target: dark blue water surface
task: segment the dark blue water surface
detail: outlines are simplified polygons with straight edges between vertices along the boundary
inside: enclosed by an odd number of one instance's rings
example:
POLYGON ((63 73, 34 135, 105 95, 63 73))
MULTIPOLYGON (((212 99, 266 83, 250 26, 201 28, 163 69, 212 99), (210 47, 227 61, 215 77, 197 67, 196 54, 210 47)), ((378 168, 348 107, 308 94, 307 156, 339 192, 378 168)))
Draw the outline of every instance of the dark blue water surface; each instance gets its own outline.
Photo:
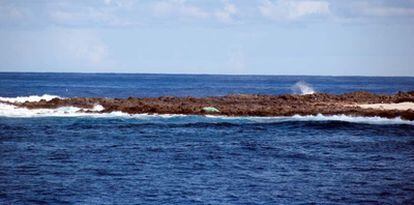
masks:
MULTIPOLYGON (((357 123, 352 121, 322 120, 235 118, 216 118, 197 116, 80 117, 48 117, 14 118, 0 115, 0 204, 299 204, 303 203, 350 204, 414 204, 414 123, 378 122, 368 119, 357 123)), ((175 95, 180 96, 223 95, 233 93, 253 93, 268 94, 291 93, 291 86, 302 79, 321 92, 340 93, 361 90, 383 93, 414 90, 414 78, 327 77, 274 76, 159 75, 97 74, 58 74, 0 73, 0 96, 5 97, 51 94, 62 96, 91 96, 114 97, 175 95)))

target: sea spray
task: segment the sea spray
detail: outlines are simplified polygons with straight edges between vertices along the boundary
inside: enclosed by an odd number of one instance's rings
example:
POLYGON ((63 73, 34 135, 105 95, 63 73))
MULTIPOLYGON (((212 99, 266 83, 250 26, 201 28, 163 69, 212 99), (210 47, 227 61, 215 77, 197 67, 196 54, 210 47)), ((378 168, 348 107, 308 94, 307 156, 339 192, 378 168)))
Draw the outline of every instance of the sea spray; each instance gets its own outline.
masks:
POLYGON ((315 91, 310 84, 309 84, 304 81, 300 81, 296 83, 295 84, 292 88, 293 92, 296 94, 306 95, 310 94, 314 94, 315 92, 315 91))

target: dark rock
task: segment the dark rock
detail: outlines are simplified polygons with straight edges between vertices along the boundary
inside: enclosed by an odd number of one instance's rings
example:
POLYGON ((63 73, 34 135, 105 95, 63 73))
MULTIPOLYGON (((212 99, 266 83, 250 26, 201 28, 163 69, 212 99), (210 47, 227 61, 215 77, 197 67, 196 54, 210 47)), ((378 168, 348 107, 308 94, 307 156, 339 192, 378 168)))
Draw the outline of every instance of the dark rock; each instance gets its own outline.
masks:
POLYGON ((131 97, 124 99, 117 98, 113 99, 107 98, 67 98, 63 99, 55 98, 49 101, 42 100, 38 102, 10 103, 14 105, 31 109, 42 108, 50 108, 52 109, 64 106, 73 106, 85 109, 89 109, 100 103, 104 108, 103 113, 107 112, 120 111, 132 114, 147 113, 172 114, 193 114, 197 115, 206 114, 202 109, 204 107, 215 107, 219 109, 221 113, 208 113, 210 114, 234 116, 288 116, 297 114, 304 115, 309 115, 324 114, 328 115, 343 114, 355 116, 377 116, 390 118, 399 117, 408 120, 414 120, 414 111, 385 110, 363 109, 355 105, 358 104, 385 103, 414 102, 414 91, 409 92, 400 92, 394 95, 378 95, 367 92, 355 92, 338 95, 319 93, 308 95, 248 95, 244 94, 215 97, 196 98, 192 97, 173 97, 169 96, 154 98, 137 98, 131 97))

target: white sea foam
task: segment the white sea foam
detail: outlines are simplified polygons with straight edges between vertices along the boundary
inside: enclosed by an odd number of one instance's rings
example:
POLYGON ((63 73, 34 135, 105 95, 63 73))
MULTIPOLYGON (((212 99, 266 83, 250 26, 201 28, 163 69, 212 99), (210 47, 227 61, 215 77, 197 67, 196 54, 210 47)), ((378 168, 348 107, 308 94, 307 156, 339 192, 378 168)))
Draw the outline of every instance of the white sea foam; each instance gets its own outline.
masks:
POLYGON ((316 115, 311 115, 305 116, 295 115, 291 117, 287 117, 291 119, 288 120, 301 121, 340 121, 356 123, 381 124, 410 124, 414 125, 414 121, 403 120, 400 118, 394 118, 388 119, 390 118, 374 117, 360 117, 356 116, 340 115, 325 115, 320 114, 316 115))
POLYGON ((81 108, 73 107, 62 107, 55 109, 34 109, 20 108, 13 105, 6 104, 0 103, 0 116, 9 117, 46 117, 67 116, 69 117, 74 116, 83 116, 89 114, 87 113, 80 113, 81 108))
POLYGON ((19 107, 10 104, 0 103, 0 117, 14 117, 23 118, 46 117, 102 117, 106 118, 111 117, 140 118, 159 117, 166 118, 179 117, 183 117, 187 115, 178 115, 180 114, 175 115, 171 114, 161 115, 139 114, 135 114, 133 115, 117 111, 109 113, 98 113, 105 108, 101 105, 95 105, 92 109, 87 109, 70 106, 66 107, 61 107, 54 109, 31 109, 19 107), (93 111, 91 112, 84 112, 86 111, 93 111))
MULTIPOLYGON (((356 123, 383 124, 409 124, 414 125, 414 121, 409 121, 398 118, 390 119, 378 117, 357 117, 342 115, 334 115, 330 116, 324 115, 312 115, 304 116, 296 115, 288 117, 235 117, 211 115, 200 116, 177 114, 129 114, 117 111, 118 112, 104 113, 98 113, 104 110, 103 106, 98 104, 90 109, 84 109, 76 107, 62 107, 55 109, 28 109, 4 103, 0 103, 0 117, 17 117, 21 118, 44 117, 87 117, 120 118, 155 119, 153 118, 169 119, 173 119, 177 118, 182 119, 186 119, 191 118, 197 121, 230 121, 228 122, 238 121, 256 123, 282 122, 287 121, 342 121, 356 123), (91 112, 84 112, 86 111, 93 111, 91 112)), ((11 102, 11 103, 28 101, 32 102, 39 101, 43 99, 48 101, 54 98, 63 98, 59 96, 45 94, 41 96, 33 96, 9 98, 10 97, 0 97, 0 101, 11 102)), ((305 88, 304 93, 310 93, 305 88)), ((300 85, 303 84, 299 82, 300 85)))
POLYGON ((62 98, 62 97, 54 95, 51 95, 45 94, 41 96, 34 95, 30 96, 14 97, 0 97, 0 101, 14 103, 22 103, 27 101, 32 102, 37 102, 41 100, 44 100, 49 101, 55 98, 62 98))
POLYGON ((251 122, 264 123, 280 122, 299 121, 339 121, 355 123, 378 124, 407 124, 414 125, 414 121, 403 120, 400 118, 394 118, 388 119, 390 118, 374 117, 361 117, 342 115, 325 115, 320 114, 316 115, 308 115, 304 116, 298 115, 283 117, 237 117, 219 116, 207 115, 204 117, 220 119, 239 120, 246 120, 251 122))
MULTIPOLYGON (((67 117, 75 116, 73 117, 80 116, 89 116, 100 115, 97 113, 86 113, 81 111, 86 111, 99 112, 105 109, 103 106, 98 104, 93 107, 94 108, 88 109, 84 109, 76 107, 62 107, 55 109, 32 109, 22 108, 4 103, 0 103, 0 116, 9 117, 46 117, 50 116, 54 117, 65 116, 63 117, 69 116, 67 117)), ((18 97, 0 97, 0 101, 13 103, 34 102, 38 102, 42 100, 50 101, 55 98, 64 99, 60 96, 52 95, 45 94, 37 97, 37 95, 18 97)))
POLYGON ((315 92, 315 91, 310 84, 307 83, 303 81, 300 81, 296 83, 292 88, 293 92, 296 94, 306 95, 309 94, 314 94, 315 92))
POLYGON ((129 114, 117 111, 118 112, 104 113, 99 113, 103 108, 100 104, 91 109, 84 109, 76 107, 62 107, 55 109, 32 109, 22 108, 7 104, 0 103, 0 117, 25 118, 48 117, 83 117, 106 118, 130 118, 146 120, 157 119, 178 119, 186 121, 186 119, 191 119, 191 121, 205 122, 231 122, 254 123, 269 123, 278 122, 301 121, 340 121, 356 123, 377 124, 407 124, 414 125, 414 121, 409 121, 398 118, 390 119, 378 117, 357 117, 342 115, 335 115, 329 116, 318 114, 320 115, 312 115, 304 116, 296 115, 288 117, 240 117, 218 116, 210 115, 202 116, 175 114, 129 114), (82 112, 87 110, 96 112, 82 112))
POLYGON ((104 110, 105 109, 102 105, 98 104, 96 105, 91 109, 89 110, 92 111, 99 112, 104 110))

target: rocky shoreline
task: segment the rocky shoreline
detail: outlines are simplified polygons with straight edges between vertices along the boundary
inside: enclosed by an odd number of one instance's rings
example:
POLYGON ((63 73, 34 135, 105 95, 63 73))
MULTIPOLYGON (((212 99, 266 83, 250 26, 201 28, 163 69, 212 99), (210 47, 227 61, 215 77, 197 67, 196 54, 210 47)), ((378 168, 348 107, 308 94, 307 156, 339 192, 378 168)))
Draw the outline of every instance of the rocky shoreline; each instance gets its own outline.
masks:
POLYGON ((117 111, 133 114, 140 114, 144 113, 153 114, 180 114, 203 115, 248 116, 281 116, 304 115, 314 115, 318 114, 331 115, 336 115, 341 114, 353 116, 364 116, 371 117, 376 116, 388 118, 400 117, 406 120, 414 120, 414 109, 403 110, 393 109, 382 110, 384 109, 363 108, 357 105, 364 104, 383 104, 409 102, 414 102, 414 91, 409 92, 402 92, 392 95, 379 95, 366 92, 356 92, 337 95, 331 94, 320 93, 305 95, 295 95, 291 94, 281 95, 247 95, 243 94, 214 97, 197 98, 191 97, 169 97, 147 98, 135 98, 131 97, 123 99, 99 98, 55 98, 49 101, 43 100, 36 102, 27 102, 20 103, 2 102, 25 108, 32 109, 46 108, 51 109, 68 106, 83 108, 82 112, 92 112, 107 113, 117 111), (100 110, 90 110, 98 105, 102 106, 100 110))

